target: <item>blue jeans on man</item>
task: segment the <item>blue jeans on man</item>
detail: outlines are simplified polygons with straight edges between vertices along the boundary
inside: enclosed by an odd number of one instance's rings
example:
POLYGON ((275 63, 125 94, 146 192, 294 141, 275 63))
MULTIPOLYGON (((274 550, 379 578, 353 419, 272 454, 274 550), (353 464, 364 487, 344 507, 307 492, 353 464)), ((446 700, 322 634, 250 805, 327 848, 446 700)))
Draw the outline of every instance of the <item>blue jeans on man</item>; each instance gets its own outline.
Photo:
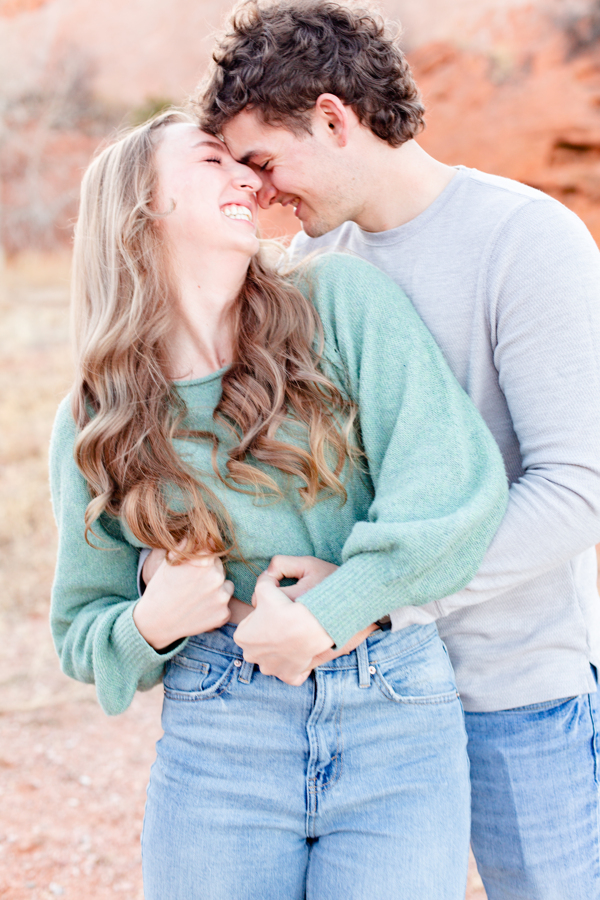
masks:
POLYGON ((600 805, 599 801, 600 759, 600 705, 597 692, 503 711, 465 714, 471 770, 472 800, 472 846, 489 900, 600 900, 600 805))

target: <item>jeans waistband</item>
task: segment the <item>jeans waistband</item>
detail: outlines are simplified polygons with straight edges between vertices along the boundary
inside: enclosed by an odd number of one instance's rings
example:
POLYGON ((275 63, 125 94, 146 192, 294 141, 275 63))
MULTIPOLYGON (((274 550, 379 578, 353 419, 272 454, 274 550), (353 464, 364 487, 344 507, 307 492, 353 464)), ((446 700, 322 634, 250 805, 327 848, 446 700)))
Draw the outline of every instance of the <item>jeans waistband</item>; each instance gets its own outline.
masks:
MULTIPOLYGON (((320 670, 327 671, 352 668, 359 669, 359 674, 364 674, 361 670, 371 661, 381 661, 393 658, 412 651, 416 647, 430 640, 439 638, 436 626, 432 624, 426 625, 413 625, 395 632, 385 625, 368 636, 366 640, 353 651, 321 665, 320 670)), ((241 648, 234 642, 233 638, 237 625, 226 624, 219 629, 190 637, 188 644, 200 646, 217 653, 242 660, 243 656, 241 648)))

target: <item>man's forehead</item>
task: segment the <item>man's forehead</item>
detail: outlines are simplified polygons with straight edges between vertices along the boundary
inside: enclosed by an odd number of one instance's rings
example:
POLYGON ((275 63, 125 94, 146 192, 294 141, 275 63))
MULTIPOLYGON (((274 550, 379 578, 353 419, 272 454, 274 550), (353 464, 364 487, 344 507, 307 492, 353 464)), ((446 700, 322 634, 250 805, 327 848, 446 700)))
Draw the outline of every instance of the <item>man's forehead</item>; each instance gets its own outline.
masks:
POLYGON ((222 128, 222 136, 229 150, 236 160, 246 164, 280 152, 289 147, 290 143, 299 138, 284 125, 266 123, 258 111, 245 109, 228 121, 222 128))
POLYGON ((243 110, 225 124, 222 129, 222 134, 226 144, 248 156, 252 153, 256 153, 268 147, 273 138, 273 127, 268 125, 252 110, 243 110))

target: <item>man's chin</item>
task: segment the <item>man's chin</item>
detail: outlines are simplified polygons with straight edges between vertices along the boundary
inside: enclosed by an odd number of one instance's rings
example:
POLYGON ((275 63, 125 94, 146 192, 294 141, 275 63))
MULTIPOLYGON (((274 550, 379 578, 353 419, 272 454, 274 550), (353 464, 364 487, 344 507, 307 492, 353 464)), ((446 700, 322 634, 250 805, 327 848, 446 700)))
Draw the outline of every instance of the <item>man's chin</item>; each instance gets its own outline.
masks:
POLYGON ((310 221, 302 221, 302 227, 305 234, 311 238, 318 238, 328 233, 338 227, 341 223, 327 223, 320 221, 308 220, 310 221))

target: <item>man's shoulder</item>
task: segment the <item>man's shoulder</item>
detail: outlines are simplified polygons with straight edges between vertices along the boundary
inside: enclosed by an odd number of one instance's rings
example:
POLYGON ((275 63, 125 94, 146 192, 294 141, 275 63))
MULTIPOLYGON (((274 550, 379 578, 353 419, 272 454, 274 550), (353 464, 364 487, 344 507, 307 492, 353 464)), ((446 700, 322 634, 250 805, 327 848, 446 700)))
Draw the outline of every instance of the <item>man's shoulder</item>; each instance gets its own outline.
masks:
POLYGON ((290 258, 299 260, 315 251, 349 249, 369 258, 373 247, 396 254, 398 242, 409 241, 415 251, 433 241, 437 247, 441 236, 451 235, 453 244, 464 243, 482 248, 502 236, 504 242, 521 244, 527 238, 545 241, 561 240, 569 233, 577 242, 592 240, 585 225, 579 217, 556 199, 533 187, 509 178, 458 166, 459 176, 453 190, 445 197, 441 195, 435 205, 407 224, 391 231, 366 235, 354 222, 347 222, 320 238, 311 238, 302 232, 295 236, 290 247, 290 258))
POLYGON ((558 202, 540 190, 534 187, 507 177, 485 172, 472 168, 473 169, 462 169, 466 174, 464 181, 465 188, 480 193, 488 193, 501 199, 507 204, 519 205, 525 199, 536 201, 541 201, 558 204, 558 202))

